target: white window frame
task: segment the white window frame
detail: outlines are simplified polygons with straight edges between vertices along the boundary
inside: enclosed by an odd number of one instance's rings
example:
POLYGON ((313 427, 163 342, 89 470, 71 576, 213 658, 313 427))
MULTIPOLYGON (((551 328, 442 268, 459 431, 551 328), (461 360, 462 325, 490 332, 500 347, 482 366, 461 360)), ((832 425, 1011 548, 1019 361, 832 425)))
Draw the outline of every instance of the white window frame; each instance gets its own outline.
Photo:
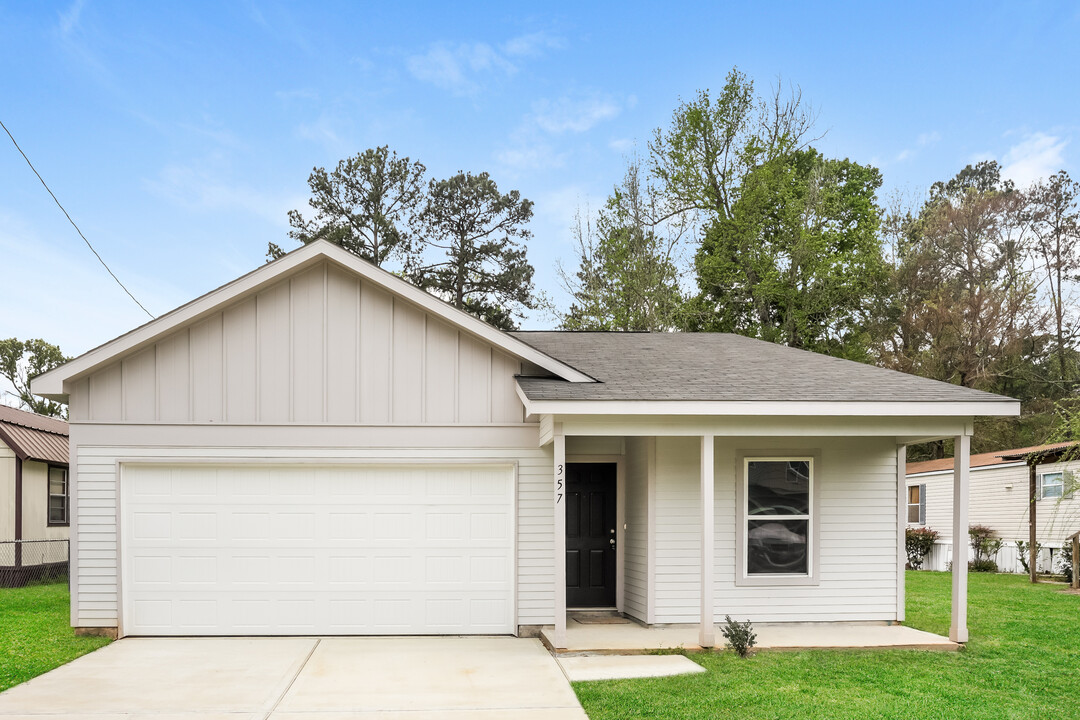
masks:
POLYGON ((740 586, 802 586, 819 584, 819 548, 818 475, 821 471, 820 451, 767 452, 740 452, 737 456, 738 477, 736 485, 738 521, 736 543, 736 564, 735 585, 740 586), (788 462, 795 461, 808 462, 810 471, 809 506, 808 516, 750 516, 748 512, 749 481, 748 474, 749 463, 754 461, 771 462, 788 462), (808 528, 807 551, 807 574, 750 574, 747 569, 748 547, 747 538, 749 520, 776 519, 793 520, 806 519, 808 528))
POLYGON ((1039 474, 1038 491, 1038 499, 1042 500, 1047 499, 1054 500, 1062 498, 1064 494, 1064 488, 1065 474, 1063 470, 1058 470, 1051 472, 1044 472, 1039 474), (1053 487, 1060 487, 1061 493, 1054 495, 1046 495, 1046 478, 1054 476, 1058 477, 1058 481, 1052 484, 1053 487))

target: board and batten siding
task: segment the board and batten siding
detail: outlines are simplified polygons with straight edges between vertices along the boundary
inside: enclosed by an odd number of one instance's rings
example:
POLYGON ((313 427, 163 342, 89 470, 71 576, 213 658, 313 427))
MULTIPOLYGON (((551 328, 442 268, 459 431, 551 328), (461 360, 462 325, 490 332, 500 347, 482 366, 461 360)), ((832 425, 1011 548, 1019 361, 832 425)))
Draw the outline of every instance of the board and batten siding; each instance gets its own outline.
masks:
MULTIPOLYGON (((311 444, 230 446, 205 447, 193 440, 185 441, 187 426, 161 426, 162 444, 124 444, 122 426, 71 426, 71 439, 76 451, 78 469, 76 594, 72 609, 72 623, 77 627, 115 627, 119 621, 117 494, 117 470, 122 462, 152 461, 173 463, 208 462, 225 466, 257 462, 345 464, 486 462, 492 464, 516 465, 518 475, 516 552, 518 625, 550 624, 553 620, 553 521, 551 491, 552 456, 550 448, 529 447, 520 428, 497 428, 472 434, 475 448, 444 442, 441 447, 415 447, 408 445, 416 429, 395 428, 393 441, 381 440, 381 447, 318 446, 318 428, 297 428, 297 439, 310 440, 311 444), (93 435, 89 443, 81 437, 93 435)), ((528 434, 534 437, 534 427, 528 427, 528 434)))
POLYGON ((478 425, 523 422, 523 409, 514 389, 514 375, 520 371, 520 362, 463 331, 327 261, 235 303, 73 384, 71 395, 72 422, 296 424, 455 424, 478 425))
MULTIPOLYGON (((756 622, 785 621, 864 621, 896 619, 897 508, 895 440, 888 438, 826 439, 820 438, 754 439, 746 438, 717 438, 715 449, 715 614, 720 620, 727 614, 756 622), (819 554, 819 584, 766 587, 736 586, 736 528, 740 518, 736 504, 736 456, 740 452, 785 450, 816 451, 822 455, 815 474, 819 536, 814 548, 819 554)), ((700 493, 698 438, 656 438, 655 537, 655 623, 689 623, 698 621, 700 597, 700 520, 696 509, 700 493)))
MULTIPOLYGON (((1028 541, 1028 502, 1029 478, 1027 466, 1021 464, 1002 467, 974 468, 970 471, 969 520, 971 524, 979 524, 992 527, 1006 544, 1014 546, 1016 540, 1028 541)), ((1059 549, 1064 538, 1080 530, 1080 493, 1059 501, 1055 499, 1037 500, 1036 514, 1037 536, 1039 541, 1059 549)), ((943 542, 952 542, 953 472, 945 472, 940 474, 907 476, 908 486, 923 484, 926 486, 926 502, 925 525, 939 532, 943 542)), ((1037 473, 1080 470, 1080 462, 1047 464, 1037 467, 1037 473)))

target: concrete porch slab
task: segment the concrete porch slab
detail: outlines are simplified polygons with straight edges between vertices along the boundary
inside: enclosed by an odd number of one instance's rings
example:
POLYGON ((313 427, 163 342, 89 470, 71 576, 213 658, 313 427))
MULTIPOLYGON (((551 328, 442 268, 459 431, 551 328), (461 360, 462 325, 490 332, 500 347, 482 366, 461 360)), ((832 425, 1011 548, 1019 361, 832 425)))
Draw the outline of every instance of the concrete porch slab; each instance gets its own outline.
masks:
MULTIPOLYGON (((944 637, 905 626, 866 622, 823 622, 819 623, 758 623, 753 626, 758 638, 755 650, 793 650, 822 648, 849 649, 891 648, 896 649, 957 650, 960 646, 944 637)), ((567 624, 567 647, 558 652, 581 653, 634 654, 662 650, 700 651, 697 625, 670 625, 646 627, 636 623, 614 625, 606 624, 582 624, 569 617, 567 624)), ((546 646, 553 648, 554 628, 546 625, 540 634, 546 646)), ((716 630, 716 647, 724 648, 723 636, 716 630)))
POLYGON ((557 659, 571 682, 603 680, 648 678, 700 673, 706 672, 705 668, 682 655, 562 655, 557 659))

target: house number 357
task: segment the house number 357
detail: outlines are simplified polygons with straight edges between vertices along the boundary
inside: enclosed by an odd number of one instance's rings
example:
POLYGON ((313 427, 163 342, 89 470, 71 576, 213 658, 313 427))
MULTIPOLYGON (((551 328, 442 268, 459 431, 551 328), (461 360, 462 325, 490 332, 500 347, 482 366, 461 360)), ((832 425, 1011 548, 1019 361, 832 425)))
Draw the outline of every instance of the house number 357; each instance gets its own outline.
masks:
POLYGON ((564 476, 564 466, 560 463, 556 468, 556 478, 555 482, 556 488, 556 504, 561 504, 563 498, 564 476))

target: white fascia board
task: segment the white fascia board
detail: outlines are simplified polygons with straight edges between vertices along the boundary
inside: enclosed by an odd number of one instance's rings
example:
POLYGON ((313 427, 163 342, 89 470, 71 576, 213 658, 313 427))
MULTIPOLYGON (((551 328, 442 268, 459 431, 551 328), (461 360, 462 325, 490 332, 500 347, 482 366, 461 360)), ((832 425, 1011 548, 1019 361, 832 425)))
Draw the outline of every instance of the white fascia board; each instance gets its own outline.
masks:
POLYGON ((324 260, 329 260, 352 271, 369 281, 512 355, 537 365, 570 382, 596 382, 593 378, 537 350, 531 346, 444 302, 398 277, 365 261, 340 247, 325 241, 317 241, 300 248, 131 331, 33 379, 30 387, 34 394, 56 399, 66 396, 65 382, 84 376, 118 357, 141 349, 183 325, 195 322, 215 312, 227 303, 251 294, 275 282, 284 276, 324 260))
MULTIPOLYGON (((999 464, 987 465, 969 468, 969 473, 992 470, 1026 466, 1023 461, 999 464)), ((907 474, 906 477, 910 479, 947 475, 953 475, 953 469, 928 471, 907 474)))
POLYGON ((529 414, 582 415, 730 415, 753 416, 818 416, 929 417, 1016 416, 1020 415, 1020 402, 1011 400, 975 402, 838 402, 804 401, 779 402, 771 401, 680 401, 529 400, 519 386, 518 393, 529 414))

